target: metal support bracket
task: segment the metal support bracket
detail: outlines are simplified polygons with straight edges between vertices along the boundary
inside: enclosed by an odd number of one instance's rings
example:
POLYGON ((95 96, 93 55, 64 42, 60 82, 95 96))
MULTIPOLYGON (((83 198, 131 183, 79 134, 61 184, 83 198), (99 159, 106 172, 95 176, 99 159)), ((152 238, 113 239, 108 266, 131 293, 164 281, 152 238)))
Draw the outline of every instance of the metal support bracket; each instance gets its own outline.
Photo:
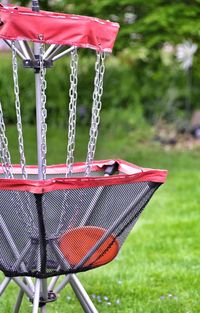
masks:
MULTIPOLYGON (((40 297, 39 302, 39 306, 40 308, 47 304, 48 303, 49 303, 53 302, 57 300, 57 294, 55 292, 51 291, 49 291, 48 293, 48 297, 49 298, 45 299, 42 297, 40 297)), ((34 300, 34 298, 31 298, 29 300, 32 304, 34 300)))
MULTIPOLYGON (((40 69, 40 64, 39 55, 35 55, 35 60, 27 59, 23 60, 24 69, 25 68, 34 68, 36 73, 39 73, 40 69)), ((53 67, 53 61, 51 60, 45 60, 43 61, 44 67, 45 68, 49 68, 53 67)))

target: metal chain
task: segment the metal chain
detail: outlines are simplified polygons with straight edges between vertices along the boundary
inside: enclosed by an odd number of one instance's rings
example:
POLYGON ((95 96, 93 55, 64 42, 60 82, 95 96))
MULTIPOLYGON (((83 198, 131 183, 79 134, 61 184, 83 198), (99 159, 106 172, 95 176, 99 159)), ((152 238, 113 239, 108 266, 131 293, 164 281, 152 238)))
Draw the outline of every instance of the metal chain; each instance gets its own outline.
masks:
POLYGON ((3 112, 1 102, 0 103, 0 155, 2 163, 2 167, 6 178, 13 178, 13 171, 11 163, 11 159, 10 154, 8 148, 8 140, 5 133, 5 125, 3 116, 3 112))
POLYGON ((30 195, 28 192, 23 193, 26 198, 26 200, 25 202, 19 191, 11 191, 10 196, 11 194, 11 199, 13 203, 13 206, 17 215, 21 221, 23 226, 27 231, 28 232, 30 237, 37 237, 38 235, 38 228, 35 224, 35 219, 33 215, 31 202, 30 195))
MULTIPOLYGON (((59 237, 63 231, 63 227, 67 228, 66 227, 67 224, 68 226, 68 214, 65 214, 69 212, 69 201, 68 197, 70 193, 70 191, 68 190, 63 190, 64 192, 64 196, 61 205, 62 211, 61 211, 58 225, 55 236, 59 237)), ((61 196, 60 199, 61 201, 61 196)))
POLYGON ((92 162, 94 158, 95 153, 98 134, 98 128, 100 121, 100 113, 102 105, 102 104, 101 100, 103 92, 103 79, 105 70, 105 66, 104 62, 105 58, 105 53, 103 52, 97 52, 97 59, 95 65, 95 75, 94 84, 93 99, 92 114, 90 132, 90 136, 88 146, 88 151, 86 161, 86 166, 85 175, 88 176, 90 175, 92 162))
POLYGON ((46 93, 47 83, 45 77, 46 73, 46 69, 44 66, 43 57, 45 50, 44 44, 41 44, 40 47, 40 56, 39 60, 40 64, 40 86, 41 106, 41 138, 42 136, 41 145, 42 165, 42 173, 43 179, 46 179, 46 155, 47 151, 46 136, 47 128, 46 119, 47 115, 46 104, 46 93))
POLYGON ((70 84, 69 95, 70 99, 69 106, 69 117, 68 132, 68 136, 67 157, 66 164, 67 166, 66 177, 68 177, 72 175, 73 166, 74 160, 75 138, 76 132, 76 116, 77 96, 77 87, 78 79, 77 75, 78 69, 78 59, 77 48, 73 48, 75 49, 71 52, 70 69, 71 67, 70 80, 70 84))
POLYGON ((23 180, 27 178, 26 163, 25 155, 24 150, 23 131, 22 127, 21 110, 21 106, 19 96, 19 91, 18 72, 18 68, 17 57, 15 47, 15 42, 12 42, 12 65, 13 73, 14 89, 15 101, 15 105, 17 121, 18 141, 19 147, 20 161, 22 173, 23 180))

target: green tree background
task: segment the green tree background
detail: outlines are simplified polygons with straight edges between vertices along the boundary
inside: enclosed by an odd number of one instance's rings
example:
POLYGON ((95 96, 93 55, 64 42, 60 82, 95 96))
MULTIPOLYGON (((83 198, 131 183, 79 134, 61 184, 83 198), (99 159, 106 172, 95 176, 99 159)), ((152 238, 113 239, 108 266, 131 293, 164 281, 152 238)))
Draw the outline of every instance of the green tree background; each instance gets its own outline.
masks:
MULTIPOLYGON (((199 107, 200 55, 199 48, 195 54, 192 68, 190 72, 190 87, 187 82, 188 78, 186 72, 182 70, 176 58, 175 53, 177 45, 187 40, 198 44, 200 40, 200 0, 179 0, 174 1, 155 0, 149 1, 141 0, 123 1, 105 0, 99 1, 95 0, 85 1, 75 0, 71 1, 61 0, 50 1, 40 0, 41 9, 77 14, 93 16, 118 22, 120 23, 120 30, 112 56, 108 58, 104 89, 104 109, 115 117, 118 111, 122 109, 125 123, 130 114, 136 119, 131 118, 131 124, 135 124, 140 120, 144 120, 154 124, 161 117, 169 122, 189 118, 193 110, 199 107), (164 55, 163 47, 169 43, 175 51, 170 55, 164 55), (191 108, 188 113, 186 109, 188 101, 191 108)), ((56 124, 61 124, 65 108, 62 100, 66 98, 66 75, 69 76, 67 70, 63 73, 63 66, 60 62, 56 74, 56 80, 61 84, 56 87, 55 72, 49 73, 49 85, 59 89, 59 95, 52 92, 53 88, 48 89, 49 107, 49 119, 56 124)), ((80 64, 79 95, 79 103, 89 109, 91 105, 91 100, 94 58, 87 52, 80 64), (84 79, 87 72, 88 82, 84 79)), ((27 84, 31 82, 31 73, 22 83, 24 100, 33 96, 27 84)), ((32 113, 34 105, 30 102, 26 109, 26 122, 33 122, 34 118, 32 113)), ((9 93, 6 87, 9 83, 0 77, 0 87, 4 87, 2 97, 9 93)), ((30 1, 10 1, 25 6, 30 5, 30 1)), ((2 64, 2 70, 6 70, 7 64, 2 64)), ((12 114, 8 113, 9 118, 12 123, 12 114)), ((8 101, 13 100, 11 95, 8 101)))

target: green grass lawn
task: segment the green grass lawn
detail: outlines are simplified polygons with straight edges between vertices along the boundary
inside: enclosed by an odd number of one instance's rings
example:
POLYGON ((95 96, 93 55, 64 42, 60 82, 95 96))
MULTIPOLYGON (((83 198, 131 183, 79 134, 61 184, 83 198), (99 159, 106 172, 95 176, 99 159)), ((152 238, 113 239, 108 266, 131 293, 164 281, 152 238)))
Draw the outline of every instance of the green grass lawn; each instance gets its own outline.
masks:
MULTIPOLYGON (((200 195, 200 150, 182 152, 178 151, 166 152, 153 142, 147 142, 144 133, 139 131, 135 133, 123 134, 116 132, 100 133, 97 151, 96 159, 115 158, 121 158, 145 167, 165 168, 169 170, 169 176, 166 184, 161 187, 151 200, 124 245, 117 258, 109 264, 101 268, 78 275, 90 295, 94 298, 94 302, 99 312, 126 313, 200 313, 200 255, 199 240, 200 210, 199 205, 200 195), (108 297, 110 301, 105 301, 104 297, 108 297)), ((66 146, 66 132, 61 129, 48 128, 48 163, 65 162, 66 146)), ((83 312, 68 285, 56 303, 50 304, 47 308, 49 313, 76 312, 83 312)), ((12 282, 0 301, 0 313, 10 313, 17 295, 17 288, 12 282)), ((35 130, 30 127, 25 127, 27 158, 28 163, 36 163, 35 142, 35 130)), ((87 148, 86 142, 88 137, 88 131, 78 129, 77 144, 79 148, 76 153, 76 160, 84 160, 87 148)), ((8 131, 10 143, 12 147, 13 162, 18 162, 18 156, 17 147, 12 144, 15 140, 15 131, 12 126, 8 131)), ((24 299, 22 313, 31 312, 30 303, 24 299)))

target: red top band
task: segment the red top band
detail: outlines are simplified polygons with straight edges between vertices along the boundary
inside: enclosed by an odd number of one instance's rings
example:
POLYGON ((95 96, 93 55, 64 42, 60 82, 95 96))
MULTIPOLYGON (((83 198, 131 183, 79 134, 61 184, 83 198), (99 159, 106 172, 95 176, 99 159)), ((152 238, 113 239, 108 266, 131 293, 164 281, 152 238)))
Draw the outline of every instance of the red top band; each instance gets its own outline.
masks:
POLYGON ((8 6, 4 6, 0 3, 0 38, 10 40, 28 40, 36 42, 51 44, 58 44, 81 47, 82 48, 90 48, 98 51, 111 52, 119 29, 119 24, 92 17, 65 14, 49 12, 45 11, 35 12, 28 8, 10 5, 8 6))
MULTIPOLYGON (((104 177, 106 176, 80 177, 64 178, 66 171, 66 165, 59 165, 47 166, 46 173, 50 175, 55 175, 55 178, 45 179, 47 180, 13 179, 0 179, 0 190, 11 190, 26 191, 34 193, 42 193, 49 192, 54 190, 87 188, 92 187, 105 186, 123 184, 138 182, 147 182, 164 183, 166 179, 167 175, 167 170, 158 170, 139 167, 135 165, 122 160, 106 160, 104 161, 97 161, 93 162, 92 169, 93 172, 97 172, 101 171, 104 172, 104 167, 112 164, 116 162, 118 163, 118 169, 120 173, 115 175, 104 177), (56 175, 61 175, 59 174, 63 174, 63 178, 57 178, 56 175)), ((85 169, 85 163, 76 163, 73 167, 73 173, 84 173, 85 169)), ((37 175, 38 166, 27 166, 27 173, 33 175, 37 175)), ((20 165, 14 165, 13 168, 14 175, 21 173, 20 165)), ((2 173, 2 169, 0 172, 2 173)))

